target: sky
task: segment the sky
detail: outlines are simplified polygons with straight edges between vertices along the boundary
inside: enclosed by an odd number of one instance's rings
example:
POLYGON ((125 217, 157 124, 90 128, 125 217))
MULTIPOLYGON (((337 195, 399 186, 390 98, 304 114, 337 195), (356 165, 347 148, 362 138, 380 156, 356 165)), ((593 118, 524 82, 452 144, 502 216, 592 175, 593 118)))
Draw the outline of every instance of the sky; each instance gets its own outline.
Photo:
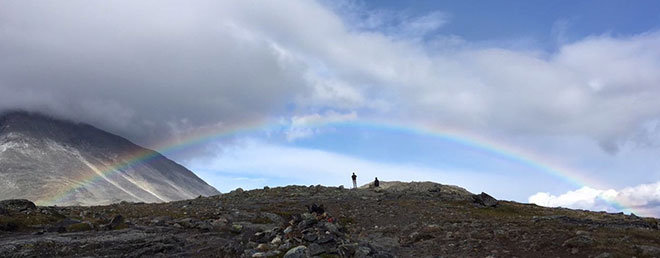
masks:
POLYGON ((351 185, 350 173, 357 173, 359 185, 377 178, 386 181, 429 181, 458 185, 474 193, 487 192, 497 198, 544 205, 660 216, 660 91, 660 4, 655 1, 494 1, 184 1, 63 1, 0 0, 0 111, 21 109, 88 123, 154 149, 184 165, 220 191, 289 185, 351 185))

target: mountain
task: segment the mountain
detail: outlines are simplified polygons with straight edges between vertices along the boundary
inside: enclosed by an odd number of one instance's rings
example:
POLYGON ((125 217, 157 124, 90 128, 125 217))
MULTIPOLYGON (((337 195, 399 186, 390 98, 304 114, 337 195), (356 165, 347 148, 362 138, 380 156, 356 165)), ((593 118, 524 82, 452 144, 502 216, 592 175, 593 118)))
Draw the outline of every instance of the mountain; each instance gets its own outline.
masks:
POLYGON ((417 183, 381 182, 385 187, 370 187, 359 189, 346 189, 342 187, 304 186, 287 186, 244 191, 240 189, 220 195, 166 203, 122 203, 105 206, 42 207, 23 200, 0 201, 0 256, 17 257, 221 257, 520 257, 660 257, 660 224, 657 218, 644 218, 633 215, 554 208, 497 200, 484 193, 475 195, 456 187, 427 182, 417 183))
POLYGON ((189 170, 154 151, 139 146, 122 137, 109 133, 89 125, 61 120, 34 113, 18 111, 0 114, 0 199, 18 198, 31 200, 40 205, 97 205, 114 203, 119 201, 142 202, 161 202, 194 198, 200 195, 206 196, 220 194, 217 190, 206 183, 189 170))

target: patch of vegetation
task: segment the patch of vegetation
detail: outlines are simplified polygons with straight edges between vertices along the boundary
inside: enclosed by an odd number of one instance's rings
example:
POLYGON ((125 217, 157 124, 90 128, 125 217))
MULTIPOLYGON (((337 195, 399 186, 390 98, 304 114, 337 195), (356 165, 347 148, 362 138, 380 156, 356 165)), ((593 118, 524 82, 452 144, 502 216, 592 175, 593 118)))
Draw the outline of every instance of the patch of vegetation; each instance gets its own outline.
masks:
POLYGON ((472 210, 478 215, 486 216, 492 218, 504 218, 519 217, 521 216, 530 217, 537 214, 536 213, 521 207, 514 207, 510 205, 506 204, 501 204, 496 207, 482 207, 472 210))
POLYGON ((274 222, 270 219, 270 218, 262 216, 259 216, 257 217, 251 221, 254 224, 270 224, 274 222))
POLYGON ((73 224, 66 227, 67 232, 74 232, 87 231, 92 230, 92 226, 90 224, 86 223, 76 223, 78 224, 73 224))
POLYGON ((26 215, 24 214, 16 214, 12 216, 4 216, 0 215, 0 231, 16 231, 26 229, 32 226, 49 224, 55 222, 60 219, 60 216, 49 216, 41 214, 26 215))
POLYGON ((347 225, 354 224, 356 223, 355 219, 354 219, 350 217, 342 217, 344 216, 338 218, 338 220, 339 224, 343 225, 347 225))

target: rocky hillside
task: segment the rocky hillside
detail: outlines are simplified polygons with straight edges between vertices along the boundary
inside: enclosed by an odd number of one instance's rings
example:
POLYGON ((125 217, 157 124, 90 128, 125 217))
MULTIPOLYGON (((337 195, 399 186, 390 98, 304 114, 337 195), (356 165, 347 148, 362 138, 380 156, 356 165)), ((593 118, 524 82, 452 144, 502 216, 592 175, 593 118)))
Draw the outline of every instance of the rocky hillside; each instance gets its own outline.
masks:
POLYGON ((51 205, 91 205, 108 204, 121 201, 150 202, 160 202, 193 198, 202 195, 206 196, 218 194, 217 190, 207 184, 186 168, 153 151, 140 147, 121 137, 106 132, 89 125, 69 122, 24 112, 12 112, 0 115, 0 199, 21 198, 33 200, 38 204, 51 205), (137 157, 150 157, 144 162, 136 163, 132 162, 137 157))
POLYGON ((658 219, 628 215, 544 207, 497 200, 486 194, 472 195, 453 187, 430 183, 416 184, 396 183, 397 187, 350 189, 316 186, 292 186, 246 191, 238 189, 226 194, 181 201, 154 204, 125 202, 106 206, 80 207, 36 207, 30 202, 17 200, 0 202, 0 254, 11 257, 52 256, 73 257, 97 256, 110 257, 167 256, 186 257, 460 257, 660 257, 660 232, 658 219))

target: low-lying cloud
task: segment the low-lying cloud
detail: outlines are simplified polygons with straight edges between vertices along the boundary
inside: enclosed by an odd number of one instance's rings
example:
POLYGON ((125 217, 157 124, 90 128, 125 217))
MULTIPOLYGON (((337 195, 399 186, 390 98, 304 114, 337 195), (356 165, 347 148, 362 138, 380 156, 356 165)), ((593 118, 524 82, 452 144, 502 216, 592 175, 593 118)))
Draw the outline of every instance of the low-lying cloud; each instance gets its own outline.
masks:
POLYGON ((544 206, 553 207, 560 207, 617 212, 623 211, 637 213, 637 215, 653 216, 660 217, 660 181, 652 184, 643 184, 632 187, 628 187, 618 190, 610 189, 604 190, 585 187, 559 195, 554 195, 542 192, 537 193, 529 197, 529 202, 544 206))

